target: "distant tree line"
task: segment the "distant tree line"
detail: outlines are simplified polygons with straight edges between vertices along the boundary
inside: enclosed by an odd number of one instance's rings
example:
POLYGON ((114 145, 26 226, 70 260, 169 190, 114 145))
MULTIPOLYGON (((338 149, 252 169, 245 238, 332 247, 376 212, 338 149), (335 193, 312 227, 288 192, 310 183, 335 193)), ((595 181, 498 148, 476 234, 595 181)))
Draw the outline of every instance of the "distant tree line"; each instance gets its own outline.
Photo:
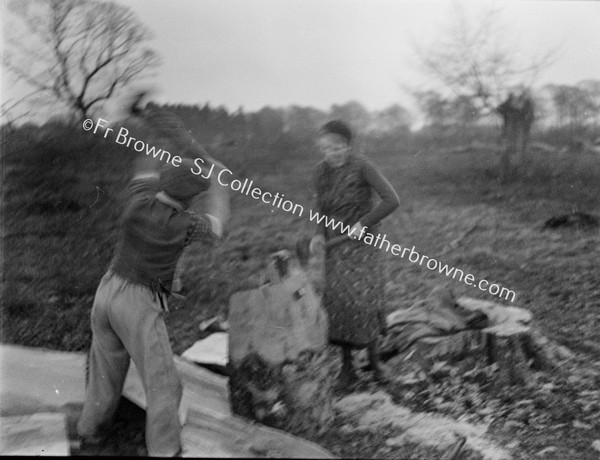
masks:
MULTIPOLYGON (((585 128, 599 129, 600 125, 600 80, 584 80, 574 85, 554 84, 548 84, 539 89, 531 91, 536 109, 536 123, 539 128, 567 128, 576 131, 585 128)), ((463 95, 452 97, 445 96, 434 90, 427 90, 413 93, 424 119, 424 127, 442 129, 450 127, 467 127, 483 123, 498 122, 497 118, 490 118, 488 114, 480 112, 474 99, 463 95)))
POLYGON ((547 126, 556 127, 568 127, 574 132, 579 128, 591 127, 596 130, 600 127, 600 80, 585 80, 573 85, 560 85, 550 84, 543 87, 539 99, 541 121, 547 126))
POLYGON ((285 136, 294 140, 305 140, 315 135, 322 124, 331 119, 337 118, 345 120, 360 134, 365 135, 394 132, 409 133, 413 120, 408 110, 397 104, 393 104, 383 110, 369 111, 357 101, 351 101, 340 105, 335 104, 327 111, 295 105, 281 108, 264 107, 254 112, 245 112, 241 109, 231 112, 223 107, 211 107, 209 103, 203 106, 178 104, 174 105, 164 105, 164 107, 177 115, 185 122, 196 138, 214 146, 224 146, 243 143, 258 143, 269 144, 285 136))

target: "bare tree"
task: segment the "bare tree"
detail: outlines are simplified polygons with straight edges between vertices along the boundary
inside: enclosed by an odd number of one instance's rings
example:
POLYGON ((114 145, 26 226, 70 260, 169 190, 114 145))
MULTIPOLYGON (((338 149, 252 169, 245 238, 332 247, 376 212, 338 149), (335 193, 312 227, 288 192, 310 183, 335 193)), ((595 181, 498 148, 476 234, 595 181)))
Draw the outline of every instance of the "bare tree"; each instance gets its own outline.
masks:
POLYGON ((454 17, 445 31, 439 34, 437 40, 424 46, 415 45, 416 54, 424 72, 436 78, 456 96, 471 98, 481 114, 493 112, 510 87, 519 85, 527 87, 531 86, 541 71, 549 65, 556 52, 556 48, 548 48, 537 55, 526 58, 521 57, 517 46, 512 44, 500 16, 501 11, 496 5, 485 2, 479 11, 468 11, 463 3, 455 3, 454 17))
POLYGON ((39 93, 49 96, 49 100, 63 103, 79 116, 86 117, 97 107, 140 76, 148 69, 158 64, 156 53, 144 45, 151 35, 128 8, 111 2, 92 0, 21 0, 10 2, 9 9, 13 15, 21 19, 27 34, 19 33, 15 24, 7 41, 9 46, 3 61, 4 66, 21 81, 26 83, 39 93))
POLYGON ((425 48, 415 47, 424 72, 437 78, 445 88, 453 92, 455 100, 472 101, 467 114, 475 116, 468 121, 473 121, 482 116, 495 113, 502 116, 504 149, 500 162, 501 177, 506 180, 512 171, 511 158, 520 166, 527 160, 527 143, 534 113, 531 99, 528 88, 532 86, 542 70, 549 66, 557 51, 556 47, 548 47, 535 56, 523 57, 518 46, 512 43, 511 36, 507 33, 500 16, 501 11, 496 5, 485 2, 480 10, 474 12, 466 9, 465 4, 456 2, 455 7, 455 17, 446 32, 441 34, 439 39, 425 48), (514 97, 503 100, 510 88, 521 87, 518 106, 512 108, 514 97))
POLYGON ((8 131, 11 132, 14 130, 14 125, 20 118, 24 118, 31 112, 30 110, 26 112, 22 113, 17 116, 12 114, 13 109, 18 106, 26 99, 36 94, 38 91, 36 90, 17 100, 18 101, 8 100, 4 101, 0 106, 0 119, 4 119, 4 124, 8 131))

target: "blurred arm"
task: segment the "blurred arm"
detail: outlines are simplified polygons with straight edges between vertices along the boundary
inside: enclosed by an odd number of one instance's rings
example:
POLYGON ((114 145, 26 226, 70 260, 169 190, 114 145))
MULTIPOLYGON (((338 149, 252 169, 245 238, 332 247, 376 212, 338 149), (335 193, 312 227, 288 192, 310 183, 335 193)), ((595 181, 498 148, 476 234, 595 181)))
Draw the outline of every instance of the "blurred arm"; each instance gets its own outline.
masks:
POLYGON ((219 236, 221 236, 224 227, 229 220, 230 216, 229 188, 218 183, 217 178, 220 171, 227 168, 221 163, 213 160, 215 167, 211 175, 211 185, 207 192, 206 207, 206 213, 213 223, 213 225, 219 232, 219 236))
MULTIPOLYGON (((138 139, 140 139, 146 142, 150 141, 151 145, 154 140, 151 134, 151 130, 142 112, 140 115, 131 115, 126 122, 126 128, 138 139)), ((157 175, 162 163, 159 158, 155 158, 150 155, 137 155, 133 167, 133 177, 155 174, 157 175)))

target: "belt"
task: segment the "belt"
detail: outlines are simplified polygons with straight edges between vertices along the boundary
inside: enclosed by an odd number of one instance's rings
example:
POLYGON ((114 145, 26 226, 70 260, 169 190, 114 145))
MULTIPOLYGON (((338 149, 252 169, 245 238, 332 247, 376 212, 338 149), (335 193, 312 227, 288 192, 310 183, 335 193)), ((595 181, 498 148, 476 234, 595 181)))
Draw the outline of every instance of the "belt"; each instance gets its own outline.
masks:
POLYGON ((168 306, 166 302, 166 297, 173 295, 174 297, 178 297, 178 295, 171 292, 159 277, 149 281, 144 280, 125 270, 116 269, 111 266, 109 270, 127 281, 128 283, 132 283, 150 289, 154 296, 158 297, 161 307, 164 311, 168 312, 168 306))

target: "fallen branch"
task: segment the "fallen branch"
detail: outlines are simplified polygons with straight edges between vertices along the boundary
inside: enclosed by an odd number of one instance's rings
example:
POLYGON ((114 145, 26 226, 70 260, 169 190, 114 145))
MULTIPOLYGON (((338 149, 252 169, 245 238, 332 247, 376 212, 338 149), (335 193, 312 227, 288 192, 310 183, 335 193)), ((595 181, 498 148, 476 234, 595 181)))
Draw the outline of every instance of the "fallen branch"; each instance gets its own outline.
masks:
POLYGON ((480 222, 485 216, 480 216, 471 227, 464 232, 458 237, 446 245, 442 251, 442 255, 443 255, 452 250, 457 248, 463 240, 477 229, 480 222))

